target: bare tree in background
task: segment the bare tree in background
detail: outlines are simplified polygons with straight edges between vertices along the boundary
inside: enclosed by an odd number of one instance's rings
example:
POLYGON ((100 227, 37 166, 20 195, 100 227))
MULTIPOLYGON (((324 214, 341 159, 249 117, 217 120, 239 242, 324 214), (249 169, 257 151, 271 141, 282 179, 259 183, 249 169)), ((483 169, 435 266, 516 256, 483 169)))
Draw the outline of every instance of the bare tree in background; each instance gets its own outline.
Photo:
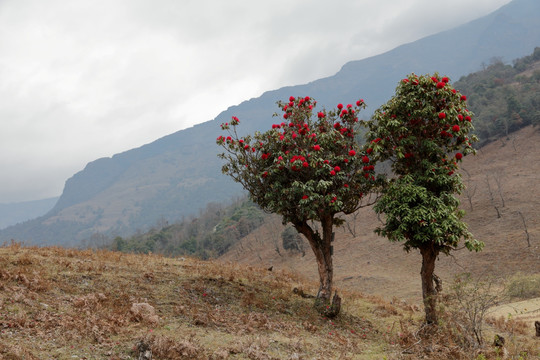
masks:
POLYGON ((529 248, 531 247, 530 238, 528 231, 527 225, 526 224, 525 219, 521 211, 518 211, 518 213, 522 220, 523 224, 525 231, 524 229, 526 236, 526 240, 529 248))
POLYGON ((493 173, 493 177, 497 185, 497 188, 502 204, 503 209, 505 206, 505 201, 503 195, 503 189, 502 189, 504 182, 504 175, 501 171, 497 171, 493 173))
POLYGON ((501 215, 499 209, 495 203, 495 202, 492 189, 491 190, 491 185, 489 180, 489 176, 487 173, 485 176, 485 181, 487 186, 488 192, 490 199, 490 201, 492 205, 495 209, 497 213, 497 217, 501 219, 501 215))
POLYGON ((472 179, 470 174, 466 169, 462 168, 462 169, 467 175, 466 185, 464 189, 464 192, 468 200, 470 207, 472 213, 473 209, 472 199, 476 193, 477 187, 477 186, 472 179), (473 185, 474 182, 474 187, 473 185))

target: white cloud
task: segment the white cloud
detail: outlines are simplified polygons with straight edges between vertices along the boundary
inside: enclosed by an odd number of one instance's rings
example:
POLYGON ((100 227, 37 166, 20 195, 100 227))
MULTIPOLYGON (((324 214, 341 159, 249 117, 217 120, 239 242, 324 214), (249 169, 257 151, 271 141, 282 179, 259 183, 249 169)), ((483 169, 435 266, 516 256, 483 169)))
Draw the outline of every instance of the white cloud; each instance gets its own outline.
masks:
POLYGON ((59 195, 66 179, 83 168, 88 161, 136 147, 170 133, 213 118, 228 107, 272 89, 307 82, 336 73, 345 62, 378 54, 401 44, 466 22, 494 10, 510 0, 456 0, 451 2, 439 0, 330 1, 316 0, 283 1, 207 0, 121 0, 115 1, 49 0, 5 0, 0 3, 0 171, 0 202, 21 201, 59 195))

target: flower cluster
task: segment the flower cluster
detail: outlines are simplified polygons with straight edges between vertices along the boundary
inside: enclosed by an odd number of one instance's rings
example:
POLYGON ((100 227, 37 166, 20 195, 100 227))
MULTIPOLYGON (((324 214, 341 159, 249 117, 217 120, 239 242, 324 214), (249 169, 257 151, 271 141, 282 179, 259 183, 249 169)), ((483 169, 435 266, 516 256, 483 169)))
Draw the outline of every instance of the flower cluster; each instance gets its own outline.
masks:
POLYGON ((268 131, 240 138, 235 131, 239 121, 236 117, 221 127, 230 134, 217 137, 217 144, 226 149, 226 153, 220 155, 229 162, 222 169, 246 187, 257 185, 265 191, 253 191, 256 202, 274 212, 293 211, 302 211, 307 218, 314 218, 319 209, 330 206, 328 211, 337 212, 355 208, 363 194, 368 193, 375 179, 374 164, 366 151, 361 149, 355 139, 359 126, 363 125, 358 116, 361 109, 365 107, 364 100, 359 100, 352 104, 338 104, 334 109, 315 112, 316 101, 309 97, 291 97, 285 102, 278 102, 282 114, 274 114, 283 120, 270 125, 268 131), (288 202, 301 203, 302 207, 293 206, 288 202))
POLYGON ((397 89, 395 98, 399 97, 400 101, 391 101, 376 111, 373 124, 367 137, 373 140, 366 147, 367 152, 374 155, 377 160, 391 159, 395 170, 399 173, 421 172, 428 171, 439 174, 453 175, 458 166, 455 162, 447 161, 447 154, 457 152, 455 159, 459 162, 465 155, 475 152, 470 142, 475 140, 474 136, 468 137, 469 133, 473 130, 472 122, 472 114, 467 108, 466 103, 467 97, 452 87, 448 77, 440 77, 436 74, 432 76, 419 76, 412 74, 400 82, 397 89), (383 136, 382 127, 386 131, 383 136))

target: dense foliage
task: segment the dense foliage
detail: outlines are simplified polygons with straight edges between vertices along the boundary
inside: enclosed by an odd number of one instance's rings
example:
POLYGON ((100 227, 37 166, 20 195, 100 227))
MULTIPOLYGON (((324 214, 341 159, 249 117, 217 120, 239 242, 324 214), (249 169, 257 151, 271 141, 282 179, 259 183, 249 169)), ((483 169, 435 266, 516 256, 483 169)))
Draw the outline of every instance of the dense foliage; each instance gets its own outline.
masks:
POLYGON ((376 230, 391 241, 403 242, 404 250, 419 249, 423 257, 422 274, 424 299, 426 306, 426 322, 436 323, 433 280, 434 262, 439 253, 447 254, 456 248, 460 240, 464 238, 466 247, 470 250, 479 250, 483 244, 473 239, 461 217, 465 214, 458 208, 459 202, 455 195, 460 193, 463 187, 461 178, 456 172, 459 163, 463 157, 474 152, 472 143, 477 138, 468 134, 473 130, 472 119, 473 114, 466 108, 467 97, 457 91, 451 86, 447 77, 411 74, 400 82, 393 97, 375 112, 367 137, 366 151, 377 161, 390 161, 394 176, 385 187, 382 196, 374 207, 375 212, 386 215, 385 224, 376 230))
POLYGON ((492 63, 483 70, 463 77, 454 85, 468 95, 468 106, 475 114, 475 132, 481 140, 480 145, 504 136, 527 125, 540 125, 540 47, 536 47, 531 55, 515 60, 513 65, 505 65, 500 59, 493 59, 492 63))
POLYGON ((220 156, 227 161, 223 168, 223 172, 242 184, 249 193, 252 200, 268 212, 281 214, 285 222, 295 223, 300 221, 319 220, 322 214, 352 213, 358 208, 362 197, 370 191, 374 181, 374 168, 367 154, 363 154, 354 138, 357 131, 358 118, 357 113, 365 106, 362 100, 357 101, 356 106, 339 104, 336 110, 318 112, 313 120, 315 101, 309 98, 297 98, 291 97, 288 102, 278 102, 279 107, 283 110, 283 122, 272 125, 272 129, 263 133, 258 132, 241 138, 237 135, 236 128, 240 122, 234 116, 230 123, 221 124, 223 129, 229 132, 229 136, 219 136, 216 142, 227 151, 220 156))

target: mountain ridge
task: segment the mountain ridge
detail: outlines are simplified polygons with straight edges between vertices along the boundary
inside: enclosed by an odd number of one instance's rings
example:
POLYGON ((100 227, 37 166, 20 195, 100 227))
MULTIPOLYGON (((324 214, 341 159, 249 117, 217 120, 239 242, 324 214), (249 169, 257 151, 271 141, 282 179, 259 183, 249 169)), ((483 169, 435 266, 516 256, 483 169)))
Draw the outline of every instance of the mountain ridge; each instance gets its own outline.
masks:
POLYGON ((220 173, 221 163, 216 156, 218 149, 214 144, 215 138, 219 133, 219 123, 228 121, 234 114, 242 121, 241 132, 248 133, 268 128, 272 122, 272 115, 277 109, 275 102, 293 95, 309 95, 328 107, 339 102, 352 102, 361 97, 369 104, 368 111, 372 111, 390 97, 399 79, 411 72, 429 73, 437 70, 452 77, 464 75, 475 70, 494 57, 515 58, 528 54, 537 45, 540 38, 540 25, 534 14, 540 13, 540 3, 529 0, 515 0, 488 15, 460 26, 398 47, 383 54, 347 63, 334 75, 297 86, 289 86, 264 92, 260 97, 247 100, 222 112, 214 119, 174 133, 143 146, 91 162, 85 168, 67 180, 63 193, 54 208, 47 214, 37 219, 10 227, 0 232, 0 240, 14 238, 39 244, 77 244, 95 234, 124 235, 150 227, 162 218, 172 221, 195 214, 209 202, 226 201, 242 192, 240 186, 220 173), (450 57, 447 49, 453 49, 450 57))

